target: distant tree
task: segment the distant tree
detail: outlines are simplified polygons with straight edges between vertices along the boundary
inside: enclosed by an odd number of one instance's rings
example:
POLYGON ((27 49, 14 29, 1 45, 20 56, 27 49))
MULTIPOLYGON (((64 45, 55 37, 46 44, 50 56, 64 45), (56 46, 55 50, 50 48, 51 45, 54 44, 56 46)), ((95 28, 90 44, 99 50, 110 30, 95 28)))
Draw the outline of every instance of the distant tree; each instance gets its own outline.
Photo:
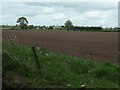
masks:
POLYGON ((17 24, 18 22, 21 29, 27 29, 28 22, 27 18, 23 17, 21 17, 17 19, 17 24))
POLYGON ((52 30, 53 28, 53 26, 49 26, 49 29, 52 30))
POLYGON ((42 27, 42 29, 47 29, 47 26, 44 25, 40 27, 42 27))
POLYGON ((28 28, 30 29, 34 29, 34 25, 29 25, 28 28))
POLYGON ((72 30, 73 29, 73 25, 71 21, 69 20, 68 19, 65 23, 65 26, 67 30, 72 30))

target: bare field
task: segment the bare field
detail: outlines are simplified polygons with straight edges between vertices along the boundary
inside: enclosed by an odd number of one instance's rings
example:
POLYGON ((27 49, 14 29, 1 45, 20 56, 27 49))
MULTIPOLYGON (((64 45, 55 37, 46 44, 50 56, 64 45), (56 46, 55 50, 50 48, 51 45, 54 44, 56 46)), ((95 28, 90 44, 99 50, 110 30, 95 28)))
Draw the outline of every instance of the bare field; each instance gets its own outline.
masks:
POLYGON ((15 34, 19 40, 19 43, 25 45, 30 45, 43 46, 47 51, 54 52, 64 53, 67 54, 84 58, 93 59, 99 61, 107 61, 115 63, 118 63, 118 32, 81 32, 75 31, 77 32, 71 31, 67 31, 69 32, 63 31, 38 31, 34 30, 26 31, 8 30, 4 30, 2 31, 3 39, 10 34, 15 34))

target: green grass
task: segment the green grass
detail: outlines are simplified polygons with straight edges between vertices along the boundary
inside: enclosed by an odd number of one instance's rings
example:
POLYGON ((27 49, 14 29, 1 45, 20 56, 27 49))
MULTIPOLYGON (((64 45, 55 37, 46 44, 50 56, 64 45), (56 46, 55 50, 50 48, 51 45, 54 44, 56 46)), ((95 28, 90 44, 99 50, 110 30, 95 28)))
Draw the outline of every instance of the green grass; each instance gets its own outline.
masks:
POLYGON ((86 83, 86 88, 118 88, 118 77, 119 79, 118 75, 120 72, 120 67, 117 65, 109 63, 102 63, 88 60, 84 60, 80 58, 76 57, 71 57, 73 56, 59 54, 50 52, 48 54, 44 48, 38 47, 36 49, 39 59, 40 65, 41 65, 41 69, 37 69, 34 59, 32 51, 31 46, 24 46, 17 44, 13 42, 3 42, 3 56, 2 60, 3 64, 3 82, 8 85, 14 87, 24 87, 39 88, 43 87, 48 88, 46 87, 53 88, 57 88, 55 87, 62 88, 80 88, 82 84, 86 83))

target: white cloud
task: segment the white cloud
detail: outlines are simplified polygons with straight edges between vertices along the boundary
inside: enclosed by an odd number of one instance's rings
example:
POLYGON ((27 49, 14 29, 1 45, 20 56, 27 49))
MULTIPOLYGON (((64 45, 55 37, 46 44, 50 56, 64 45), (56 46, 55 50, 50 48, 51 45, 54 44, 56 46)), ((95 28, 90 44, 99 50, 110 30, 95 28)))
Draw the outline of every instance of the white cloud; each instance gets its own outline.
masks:
POLYGON ((63 25, 65 21, 69 19, 72 20, 73 24, 76 25, 90 25, 107 26, 117 26, 117 3, 84 3, 86 2, 82 3, 47 3, 14 3, 10 2, 12 3, 4 3, 3 6, 3 24, 10 24, 15 25, 16 23, 16 19, 21 16, 24 16, 28 18, 29 24, 42 25, 63 25))
MULTIPOLYGON (((93 0, 8 0, 10 1, 6 0, 1 0, 4 2, 93 2, 93 0)), ((119 0, 95 0, 95 2, 119 2, 119 0)))
POLYGON ((50 7, 44 7, 43 9, 43 13, 50 14, 50 13, 54 13, 54 8, 50 7))
POLYGON ((92 19, 93 19, 106 18, 107 17, 106 14, 99 11, 89 11, 84 13, 85 18, 92 19))
POLYGON ((58 13, 53 16, 53 20, 64 20, 65 18, 65 17, 64 13, 58 13))

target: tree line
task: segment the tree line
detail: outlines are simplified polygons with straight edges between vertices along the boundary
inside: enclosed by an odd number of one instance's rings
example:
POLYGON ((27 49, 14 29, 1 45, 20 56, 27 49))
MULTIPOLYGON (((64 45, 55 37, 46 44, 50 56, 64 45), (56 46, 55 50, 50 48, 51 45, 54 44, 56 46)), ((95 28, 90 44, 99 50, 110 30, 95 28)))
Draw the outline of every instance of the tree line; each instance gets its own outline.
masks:
POLYGON ((22 17, 18 18, 16 22, 17 24, 14 26, 12 26, 12 29, 17 30, 35 29, 46 30, 67 30, 82 31, 116 31, 114 30, 119 31, 119 28, 115 27, 117 28, 104 28, 104 29, 100 26, 93 26, 95 27, 91 26, 92 27, 88 26, 74 26, 71 20, 67 20, 64 24, 65 25, 59 26, 54 26, 56 25, 50 26, 43 25, 41 26, 28 25, 29 23, 26 17, 22 17))
POLYGON ((28 21, 27 18, 23 17, 21 17, 17 19, 17 23, 20 24, 18 26, 22 29, 36 29, 34 28, 39 29, 46 29, 50 30, 55 29, 68 30, 94 30, 92 29, 98 30, 102 30, 102 27, 85 27, 81 26, 83 27, 79 26, 74 26, 72 22, 70 21, 72 20, 67 20, 64 24, 64 26, 53 26, 55 25, 51 26, 47 26, 43 25, 44 26, 38 26, 28 25, 28 21))

